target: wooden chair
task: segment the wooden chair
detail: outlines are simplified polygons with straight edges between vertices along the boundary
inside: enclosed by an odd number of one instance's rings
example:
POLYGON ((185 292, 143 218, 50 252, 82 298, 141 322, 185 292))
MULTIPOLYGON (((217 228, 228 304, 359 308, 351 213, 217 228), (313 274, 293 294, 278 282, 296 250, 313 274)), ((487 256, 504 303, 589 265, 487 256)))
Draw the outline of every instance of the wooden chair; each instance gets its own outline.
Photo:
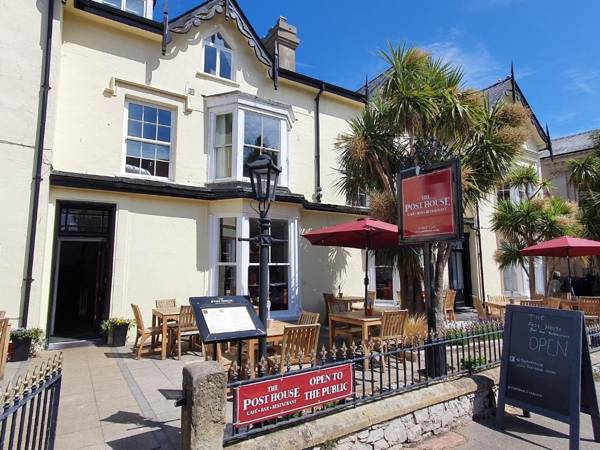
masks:
POLYGON ((509 303, 509 298, 506 296, 500 295, 502 296, 496 296, 488 295, 488 302, 495 303, 509 303))
MULTIPOLYGON (((291 366, 312 364, 316 364, 316 354, 320 328, 320 324, 314 324, 310 325, 293 325, 285 327, 279 358, 279 373, 286 371, 288 361, 291 366)), ((275 368, 276 360, 276 356, 270 356, 267 360, 271 371, 275 368)))
POLYGON ((194 342, 194 338, 199 337, 199 331, 196 323, 192 306, 188 305, 183 305, 180 309, 179 318, 177 322, 169 324, 169 343, 174 347, 177 342, 177 358, 181 360, 181 346, 182 338, 186 337, 189 338, 189 345, 192 349, 194 342))
MULTIPOLYGON (((134 304, 131 304, 133 311, 136 324, 136 338, 134 344, 134 354, 135 352, 135 347, 138 346, 138 339, 139 341, 139 347, 137 353, 136 359, 140 358, 142 352, 143 346, 146 341, 154 336, 161 335, 162 333, 162 328, 157 326, 148 328, 144 327, 142 316, 138 305, 134 304)), ((166 337, 162 336, 160 337, 163 339, 166 337)))
POLYGON ((306 311, 302 310, 299 319, 297 323, 299 325, 308 325, 315 324, 319 323, 319 313, 311 312, 306 311))
POLYGON ((544 300, 540 299, 541 300, 527 299, 523 299, 525 300, 521 300, 519 304, 522 306, 535 307, 543 307, 544 305, 544 300))
POLYGON ((549 297, 544 299, 544 302, 543 306, 547 308, 559 309, 561 305, 562 299, 553 297, 549 297))
POLYGON ((478 296, 472 295, 473 303, 477 312, 478 316, 479 319, 483 319, 487 318, 488 315, 486 310, 480 297, 478 296))
MULTIPOLYGON (((345 340, 349 347, 356 338, 360 339, 362 336, 362 329, 359 327, 355 327, 348 325, 336 325, 335 328, 336 335, 345 340)), ((349 312, 349 303, 344 301, 337 300, 333 297, 327 301, 327 315, 338 313, 349 312)))
POLYGON ((579 310, 583 312, 586 322, 600 322, 600 297, 596 297, 580 296, 578 302, 578 306, 579 310))
POLYGON ((0 321, 0 379, 4 378, 8 353, 8 348, 10 337, 11 325, 10 327, 9 319, 3 317, 0 321))
POLYGON ((444 307, 447 320, 452 321, 456 321, 455 310, 454 312, 456 297, 456 290, 447 290, 444 297, 444 307))
POLYGON ((155 300, 156 309, 163 309, 174 308, 177 306, 176 301, 176 299, 159 299, 155 300))
POLYGON ((501 304, 490 302, 488 301, 486 305, 486 306, 488 310, 488 317, 493 318, 500 319, 504 318, 505 312, 505 305, 507 304, 501 304))

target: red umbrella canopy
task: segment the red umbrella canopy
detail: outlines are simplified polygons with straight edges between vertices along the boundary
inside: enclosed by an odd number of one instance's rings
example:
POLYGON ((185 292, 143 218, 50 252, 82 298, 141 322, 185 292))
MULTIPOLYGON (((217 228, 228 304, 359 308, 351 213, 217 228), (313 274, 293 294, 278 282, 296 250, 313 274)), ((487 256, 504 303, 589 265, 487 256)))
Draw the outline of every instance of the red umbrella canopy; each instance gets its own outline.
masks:
POLYGON ((543 256, 566 257, 575 257, 600 255, 600 242, 597 241, 564 236, 522 249, 521 253, 526 256, 543 256))
POLYGON ((357 220, 328 227, 317 229, 302 235, 314 245, 347 247, 373 250, 398 246, 398 227, 396 225, 367 218, 357 220))

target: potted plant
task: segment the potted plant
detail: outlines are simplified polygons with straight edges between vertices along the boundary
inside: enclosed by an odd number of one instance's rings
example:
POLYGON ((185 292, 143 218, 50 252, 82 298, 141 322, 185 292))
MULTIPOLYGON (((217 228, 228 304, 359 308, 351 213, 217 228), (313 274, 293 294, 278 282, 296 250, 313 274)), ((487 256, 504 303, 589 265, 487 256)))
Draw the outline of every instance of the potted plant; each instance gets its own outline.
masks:
POLYGON ((101 328, 103 332, 105 341, 107 345, 115 347, 125 345, 128 330, 133 323, 133 320, 119 317, 104 320, 101 324, 101 328))
POLYGON ((44 333, 42 329, 38 328, 24 329, 26 328, 17 328, 11 332, 11 361, 26 361, 30 355, 35 355, 39 349, 43 344, 44 333))

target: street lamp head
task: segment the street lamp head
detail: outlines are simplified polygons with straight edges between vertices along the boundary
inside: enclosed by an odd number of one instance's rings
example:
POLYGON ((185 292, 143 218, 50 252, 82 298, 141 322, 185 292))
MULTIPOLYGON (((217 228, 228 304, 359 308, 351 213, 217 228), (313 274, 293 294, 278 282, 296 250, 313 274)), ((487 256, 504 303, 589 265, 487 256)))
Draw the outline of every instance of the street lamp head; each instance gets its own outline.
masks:
POLYGON ((274 164, 270 156, 264 154, 259 156, 253 161, 247 164, 248 169, 250 174, 250 178, 253 192, 255 199, 262 203, 270 202, 275 199, 275 193, 279 175, 282 170, 274 164))

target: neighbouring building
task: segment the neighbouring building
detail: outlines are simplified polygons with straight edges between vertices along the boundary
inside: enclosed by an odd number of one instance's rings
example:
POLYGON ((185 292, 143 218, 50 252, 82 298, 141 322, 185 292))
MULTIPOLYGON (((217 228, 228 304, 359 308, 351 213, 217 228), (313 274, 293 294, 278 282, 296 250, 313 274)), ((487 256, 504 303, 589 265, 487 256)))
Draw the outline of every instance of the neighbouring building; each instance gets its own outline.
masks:
MULTIPOLYGON (((553 185, 552 195, 558 196, 575 203, 579 201, 578 189, 570 183, 568 161, 582 159, 591 153, 594 147, 593 135, 600 132, 600 129, 598 129, 552 139, 552 154, 547 150, 541 154, 541 159, 542 175, 545 180, 549 180, 553 185)), ((588 271, 579 261, 575 259, 572 265, 572 273, 574 277, 579 278, 586 276, 588 271)), ((560 272, 562 276, 566 276, 567 272, 567 266, 565 261, 556 260, 552 262, 556 270, 560 272)), ((575 288, 578 288, 578 280, 574 281, 575 288)))
MULTIPOLYGON (((351 206, 336 189, 338 153, 334 142, 363 107, 365 95, 296 72, 295 52, 300 42, 297 29, 281 17, 261 40, 235 0, 210 0, 182 15, 159 22, 152 20, 153 4, 150 0, 59 0, 46 2, 3 2, 7 21, 1 32, 4 51, 0 57, 1 164, 1 195, 7 211, 0 219, 0 279, 4 288, 0 308, 17 321, 44 328, 50 336, 77 338, 95 335, 100 321, 110 316, 132 316, 130 303, 139 304, 148 322, 155 299, 174 298, 181 304, 191 296, 237 294, 258 296, 258 260, 256 248, 237 239, 257 234, 257 217, 244 164, 262 153, 272 156, 282 169, 277 201, 271 209, 273 235, 288 242, 271 248, 270 285, 273 317, 294 320, 302 308, 324 313, 323 291, 361 295, 364 263, 359 250, 313 247, 300 237, 302 232, 364 216, 368 212, 366 196, 351 206), (35 231, 35 256, 29 265, 30 229, 35 231), (39 194, 35 227, 30 223, 36 190, 39 194)), ((464 243, 455 248, 449 270, 449 283, 470 303, 470 294, 520 293, 527 289, 526 281, 501 275, 493 259, 497 238, 488 229, 494 198, 467 217, 464 243)), ((398 277, 374 255, 370 279, 379 301, 397 301, 398 277)), ((531 136, 524 150, 524 162, 539 165, 538 151, 546 147, 546 138, 532 111, 531 136)), ((485 90, 494 101, 525 100, 516 83, 508 79, 485 90)))

